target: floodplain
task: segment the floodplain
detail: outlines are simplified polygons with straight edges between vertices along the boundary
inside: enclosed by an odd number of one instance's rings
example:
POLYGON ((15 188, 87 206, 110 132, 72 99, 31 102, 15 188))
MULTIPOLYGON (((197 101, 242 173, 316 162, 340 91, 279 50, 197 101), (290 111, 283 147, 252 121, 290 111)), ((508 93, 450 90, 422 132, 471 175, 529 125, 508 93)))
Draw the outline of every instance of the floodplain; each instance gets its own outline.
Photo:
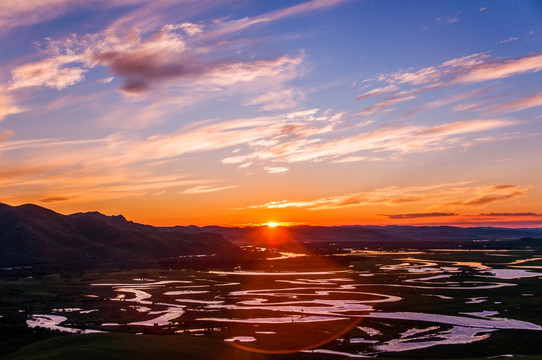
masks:
MULTIPOLYGON (((1 346, 6 359, 36 359, 54 349, 59 356, 70 349, 71 341, 97 343, 91 353, 113 337, 122 342, 132 336, 134 342, 146 343, 150 337, 160 337, 160 341, 150 341, 147 346, 163 342, 180 345, 171 351, 172 357, 196 350, 183 345, 195 338, 197 342, 208 343, 195 358, 207 358, 212 347, 243 354, 246 358, 323 359, 361 358, 456 359, 529 356, 536 358, 542 354, 542 253, 536 248, 506 249, 411 249, 382 251, 340 247, 317 253, 308 251, 302 257, 295 253, 267 253, 257 249, 262 255, 260 261, 243 264, 218 265, 209 258, 200 256, 198 268, 183 267, 183 261, 169 268, 150 266, 128 268, 109 266, 99 268, 42 272, 30 268, 2 269, 0 319, 6 340, 19 331, 27 343, 17 340, 1 346)), ((115 358, 134 358, 130 351, 112 348, 119 352, 115 358)))

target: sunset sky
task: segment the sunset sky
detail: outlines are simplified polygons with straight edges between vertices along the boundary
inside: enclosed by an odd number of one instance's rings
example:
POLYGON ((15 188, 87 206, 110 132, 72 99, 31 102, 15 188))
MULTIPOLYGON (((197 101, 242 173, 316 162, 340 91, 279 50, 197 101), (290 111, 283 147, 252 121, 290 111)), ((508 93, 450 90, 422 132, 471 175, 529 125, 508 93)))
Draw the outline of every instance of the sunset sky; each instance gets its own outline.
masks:
POLYGON ((34 203, 64 214, 96 210, 109 215, 124 214, 129 220, 156 225, 246 225, 271 221, 325 225, 348 224, 429 224, 542 226, 542 1, 396 1, 322 0, 303 1, 197 0, 3 0, 0 6, 0 201, 12 205, 34 203))

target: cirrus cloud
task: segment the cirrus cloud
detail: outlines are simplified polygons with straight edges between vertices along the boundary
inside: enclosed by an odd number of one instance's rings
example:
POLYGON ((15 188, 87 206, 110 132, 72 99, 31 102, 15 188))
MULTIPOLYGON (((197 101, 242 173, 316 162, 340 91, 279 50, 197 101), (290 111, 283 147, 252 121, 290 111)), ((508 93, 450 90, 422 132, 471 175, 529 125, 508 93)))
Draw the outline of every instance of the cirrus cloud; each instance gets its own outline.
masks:
MULTIPOLYGON (((427 186, 409 187, 403 187, 393 186, 376 189, 371 191, 350 193, 303 201, 287 200, 273 201, 257 205, 251 205, 243 209, 268 209, 301 208, 309 210, 330 210, 351 207, 380 205, 389 206, 414 205, 429 207, 439 207, 448 208, 453 205, 469 206, 474 205, 485 205, 493 202, 509 200, 521 196, 532 188, 515 185, 472 186, 464 182, 460 183, 439 184, 427 186), (473 197, 471 196, 480 193, 485 195, 473 197), (450 201, 457 198, 464 199, 460 201, 450 201)), ((399 218, 441 216, 452 216, 456 214, 446 211, 437 211, 429 213, 423 213, 391 215, 399 218)))

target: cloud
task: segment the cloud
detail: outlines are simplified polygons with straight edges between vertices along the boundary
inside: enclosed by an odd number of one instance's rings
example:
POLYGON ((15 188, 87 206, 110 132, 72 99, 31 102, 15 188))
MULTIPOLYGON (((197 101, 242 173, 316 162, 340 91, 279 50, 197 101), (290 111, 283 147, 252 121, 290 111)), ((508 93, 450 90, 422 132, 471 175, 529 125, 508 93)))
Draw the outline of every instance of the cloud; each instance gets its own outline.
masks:
POLYGON ((510 42, 516 41, 520 38, 516 37, 510 37, 504 40, 499 41, 499 44, 509 43, 510 42))
POLYGON ((184 22, 184 23, 177 25, 177 26, 185 31, 188 36, 194 36, 199 34, 203 32, 203 26, 188 22, 184 22))
POLYGON ((45 198, 37 201, 40 202, 49 203, 54 202, 65 201, 73 199, 75 197, 47 197, 49 198, 45 198))
MULTIPOLYGON (((469 55, 449 60, 437 65, 429 66, 416 70, 408 69, 386 74, 381 74, 363 81, 366 82, 373 82, 373 88, 358 96, 356 100, 363 99, 382 94, 390 94, 387 98, 369 106, 359 113, 359 116, 368 116, 392 111, 391 107, 397 104, 413 100, 421 93, 446 88, 455 85, 469 85, 536 72, 542 70, 542 53, 536 53, 515 58, 504 59, 500 58, 493 58, 487 53, 476 53, 469 55)), ((405 113, 404 116, 411 116, 419 112, 436 108, 450 103, 462 101, 488 91, 493 88, 487 87, 483 89, 472 90, 463 94, 454 95, 431 102, 427 102, 423 105, 405 113)), ((485 104, 494 106, 487 100, 483 102, 472 102, 468 104, 457 104, 453 111, 461 111, 473 109, 485 104)))
POLYGON ((455 216, 459 214, 453 213, 433 212, 431 213, 415 213, 399 214, 385 215, 387 214, 381 215, 391 219, 412 219, 418 218, 439 217, 444 217, 455 216))
POLYGON ((459 16, 461 13, 462 12, 457 12, 453 17, 449 17, 447 20, 447 24, 448 22, 449 24, 459 22, 459 16))
POLYGON ((289 7, 273 11, 253 17, 248 17, 241 19, 224 22, 218 29, 213 31, 210 35, 214 37, 240 31, 252 26, 265 24, 271 22, 313 11, 329 8, 347 1, 348 0, 311 0, 289 7))
POLYGON ((289 169, 285 167, 280 167, 268 166, 264 168, 268 173, 272 174, 281 173, 289 171, 289 169))
POLYGON ((477 206, 489 204, 495 202, 510 200, 519 197, 523 195, 531 189, 531 187, 522 187, 514 185, 501 185, 497 186, 493 186, 482 191, 481 190, 482 195, 477 196, 464 201, 458 202, 453 202, 452 204, 464 205, 469 206, 477 206))
POLYGON ((538 92, 538 93, 520 98, 512 101, 497 105, 492 106, 488 111, 492 113, 509 113, 523 110, 528 109, 534 107, 542 106, 542 92, 538 92))
MULTIPOLYGON (((310 113, 304 112, 278 114, 270 116, 214 122, 204 121, 191 124, 178 130, 174 135, 153 136, 141 141, 134 140, 132 145, 127 142, 129 157, 131 159, 149 158, 156 159, 169 158, 192 152, 208 151, 242 145, 247 145, 256 149, 265 148, 282 140, 314 135, 331 131, 332 124, 341 121, 341 113, 337 114, 317 110, 310 113)), ((247 156, 236 153, 233 157, 226 158, 222 162, 228 164, 245 163, 247 156)))
POLYGON ((276 136, 249 146, 249 153, 226 158, 222 162, 232 164, 258 160, 290 163, 312 161, 320 161, 328 159, 338 160, 342 157, 363 156, 368 156, 370 160, 385 159, 403 154, 431 151, 439 151, 462 144, 458 137, 474 133, 491 130, 514 125, 514 121, 502 119, 488 119, 458 122, 427 127, 408 125, 383 126, 372 131, 364 132, 350 136, 343 136, 339 133, 329 138, 318 138, 313 136, 323 132, 332 131, 325 128, 312 129, 304 127, 295 130, 294 134, 299 133, 303 134, 303 138, 282 137, 276 136), (358 154, 362 152, 367 154, 358 154))
POLYGON ((479 82, 505 78, 513 76, 542 70, 542 53, 536 53, 538 54, 529 55, 514 59, 498 60, 489 61, 472 66, 467 66, 461 69, 466 71, 456 77, 456 81, 466 83, 479 82))
POLYGON ((148 91, 152 83, 169 79, 189 76, 204 71, 201 64, 184 55, 187 47, 182 35, 175 32, 176 28, 172 26, 164 26, 158 31, 143 40, 138 32, 134 31, 126 36, 122 44, 118 38, 111 36, 104 39, 101 43, 97 44, 89 60, 101 65, 107 66, 113 74, 125 79, 125 83, 121 89, 128 93, 137 93, 148 91))
POLYGON ((273 209, 290 208, 304 208, 310 210, 325 210, 368 205, 379 205, 394 206, 407 203, 415 203, 434 200, 436 196, 441 196, 444 189, 455 194, 458 190, 453 187, 459 185, 464 185, 464 183, 458 183, 456 184, 441 184, 429 186, 413 187, 401 187, 393 186, 377 189, 367 192, 360 192, 337 195, 312 200, 300 201, 295 201, 285 200, 268 202, 260 205, 253 205, 248 207, 248 209, 261 208, 273 209))
POLYGON ((201 186, 200 190, 211 190, 204 185, 213 180, 203 179, 193 179, 182 173, 169 171, 167 175, 158 175, 160 168, 148 163, 140 163, 136 165, 119 161, 123 155, 111 154, 111 149, 101 147, 67 146, 58 145, 53 148, 47 146, 43 147, 39 153, 35 153, 33 160, 16 163, 3 162, 2 170, 0 170, 0 192, 4 194, 5 201, 46 202, 51 202, 68 200, 79 203, 92 202, 99 198, 101 201, 154 194, 158 191, 175 191, 188 186, 196 187, 201 186), (4 170, 8 176, 3 176, 4 170))
POLYGON ((14 135, 13 131, 8 130, 4 130, 0 135, 0 143, 6 140, 14 135))
POLYGON ((106 84, 112 82, 114 79, 114 77, 106 77, 108 78, 104 78, 97 81, 98 82, 104 84, 106 84))
POLYGON ((411 94, 398 93, 398 94, 392 96, 381 102, 374 105, 368 107, 358 114, 360 117, 364 117, 372 115, 377 112, 384 109, 392 106, 399 103, 411 100, 415 98, 415 96, 411 94))
MULTIPOLYGON (((330 160, 336 162, 361 161, 380 161, 411 153, 442 150, 461 145, 461 139, 472 134, 514 125, 513 121, 502 119, 473 120, 432 126, 399 125, 379 127, 366 132, 364 127, 356 128, 359 133, 346 136, 340 131, 346 115, 328 110, 309 109, 305 111, 291 112, 245 119, 201 121, 187 125, 170 134, 159 134, 142 138, 126 133, 114 134, 106 138, 75 141, 61 141, 54 139, 43 139, 32 141, 5 141, 0 144, 0 154, 19 149, 24 149, 19 158, 31 160, 36 151, 47 158, 59 158, 74 164, 93 164, 103 157, 113 164, 125 166, 143 161, 157 161, 173 159, 189 153, 207 152, 234 147, 237 151, 222 159, 222 163, 245 167, 252 165, 263 165, 268 172, 275 173, 288 169, 287 163, 330 160), (59 152, 49 151, 54 145, 59 152), (77 146, 80 150, 74 151, 77 146)), ((142 110, 142 116, 153 116, 142 110)), ((469 143, 475 143, 477 139, 469 139, 469 143)), ((117 118, 123 114, 112 114, 117 118)))
POLYGON ((495 213, 491 212, 493 213, 483 213, 476 215, 478 216, 499 217, 542 217, 542 213, 525 212, 521 212, 509 213, 511 212, 503 213, 495 213))
POLYGON ((92 7, 100 6, 107 7, 114 7, 140 3, 148 0, 42 0, 38 1, 30 0, 6 0, 0 2, 0 30, 7 30, 19 26, 27 26, 47 22, 62 15, 75 8, 92 7))
POLYGON ((333 163, 347 163, 351 162, 368 161, 381 161, 388 160, 388 159, 381 157, 358 156, 348 156, 335 160, 333 160, 333 163))
POLYGON ((272 91, 267 92, 257 96, 247 101, 244 105, 260 105, 260 109, 266 111, 286 110, 294 107, 301 101, 305 99, 305 93, 299 89, 287 88, 288 89, 283 89, 272 91))
MULTIPOLYGON (((266 142, 283 139, 293 139, 297 137, 329 131, 330 124, 341 122, 341 114, 312 109, 311 110, 227 121, 214 120, 197 122, 186 126, 171 134, 161 135, 139 138, 124 132, 97 139, 77 140, 46 139, 30 140, 11 140, 9 132, 5 133, 4 139, 0 144, 0 188, 24 188, 28 186, 51 186, 51 193, 62 195, 73 195, 79 185, 84 192, 91 183, 94 188, 89 193, 95 193, 99 188, 107 189, 106 197, 112 196, 114 188, 144 192, 162 188, 189 185, 182 176, 161 183, 156 179, 152 164, 172 160, 187 153, 205 152, 243 145, 242 149, 249 145, 260 149, 266 142), (139 177, 136 172, 131 176, 134 168, 150 169, 139 177), (109 174, 118 173, 123 176, 113 179, 109 174), (16 151, 17 157, 11 156, 16 151)), ((229 163, 248 166, 249 161, 229 161, 229 163)), ((283 166, 271 166, 270 172, 279 172, 283 166)), ((210 184, 200 182, 192 185, 197 186, 210 184)), ((209 187, 191 190, 209 190, 209 187)), ((34 201, 44 198, 43 194, 34 201)))
POLYGON ((34 86, 44 86, 61 90, 84 80, 84 74, 96 66, 104 66, 113 74, 124 81, 120 90, 128 95, 136 95, 148 92, 157 86, 162 84, 192 93, 202 91, 208 95, 241 84, 239 90, 255 93, 256 88, 247 88, 247 84, 256 83, 265 80, 268 92, 271 85, 274 86, 275 98, 255 97, 254 104, 261 104, 268 109, 277 108, 279 102, 291 95, 301 98, 303 94, 281 89, 282 83, 302 75, 303 71, 300 67, 304 58, 303 54, 296 56, 279 56, 269 59, 236 60, 222 53, 220 45, 208 48, 196 47, 184 33, 189 29, 190 34, 197 36, 202 28, 192 24, 183 23, 179 25, 166 25, 149 35, 143 37, 137 29, 133 29, 122 37, 111 31, 81 36, 75 34, 63 39, 46 41, 47 59, 18 66, 11 71, 12 77, 10 90, 34 86))
POLYGON ((25 111, 23 109, 14 104, 13 98, 6 92, 4 88, 0 86, 0 122, 4 120, 7 116, 25 111))
POLYGON ((44 86, 61 90, 69 86, 76 84, 84 79, 84 74, 87 70, 79 66, 69 67, 72 63, 80 63, 84 62, 83 56, 63 55, 57 57, 27 64, 16 67, 12 72, 12 81, 9 90, 14 90, 27 87, 40 86, 44 86))
POLYGON ((418 130, 414 135, 421 135, 450 136, 469 133, 485 131, 508 126, 516 123, 512 121, 500 119, 489 119, 485 120, 480 120, 464 121, 439 125, 418 130))
POLYGON ((187 194, 194 194, 207 193, 220 191, 232 188, 237 187, 237 185, 234 185, 217 187, 205 185, 200 185, 185 190, 180 193, 187 194))
POLYGON ((479 89, 443 98, 430 102, 428 102, 421 106, 405 113, 406 117, 412 116, 420 112, 429 110, 447 105, 453 103, 463 100, 468 99, 486 92, 489 91, 486 89, 479 89))
POLYGON ((388 85, 388 86, 380 88, 376 88, 366 92, 356 97, 357 98, 354 99, 358 101, 366 98, 390 93, 395 91, 398 90, 398 87, 394 85, 388 85))
POLYGON ((415 72, 402 71, 390 74, 380 75, 377 80, 393 84, 405 84, 418 85, 443 82, 447 84, 458 83, 471 83, 480 82, 504 78, 531 72, 537 72, 542 70, 542 53, 537 53, 513 59, 491 59, 488 54, 479 54, 479 53, 447 61, 437 66, 432 66, 421 69, 415 72))
MULTIPOLYGON (((311 210, 329 210, 352 207, 381 205, 386 206, 418 205, 425 208, 438 207, 463 206, 482 205, 498 201, 504 201, 523 194, 531 188, 512 185, 506 188, 499 186, 473 186, 464 181, 463 183, 438 184, 429 186, 409 187, 401 187, 393 186, 381 188, 366 192, 357 192, 331 196, 310 200, 288 200, 272 201, 262 204, 249 206, 244 209, 257 209, 262 208, 267 209, 300 208, 311 210), (486 194, 481 197, 472 198, 472 194, 486 194), (458 201, 452 201, 459 198, 464 200, 458 201)), ((456 214, 449 211, 435 211, 435 212, 391 215, 392 216, 419 217, 442 216, 452 216, 456 214)))
MULTIPOLYGON (((158 4, 144 0, 115 0, 108 2, 101 0, 89 0, 106 8, 129 4, 138 6, 133 12, 122 18, 102 33, 79 36, 74 34, 64 39, 54 40, 46 39, 48 58, 21 65, 12 70, 11 90, 36 86, 44 86, 61 90, 84 80, 85 73, 96 66, 105 66, 115 75, 125 80, 120 90, 129 95, 138 95, 149 91, 157 84, 173 84, 189 89, 194 86, 206 86, 207 90, 230 86, 240 83, 253 82, 262 78, 272 79, 276 89, 255 97, 249 104, 261 104, 263 110, 280 110, 296 104, 289 95, 302 99, 304 95, 298 91, 294 94, 292 89, 285 89, 275 84, 300 76, 303 72, 298 68, 303 56, 279 56, 269 59, 234 60, 228 52, 227 43, 218 39, 229 33, 237 32, 254 25, 268 23, 284 18, 334 6, 346 0, 314 0, 244 19, 214 22, 207 25, 215 30, 205 31, 205 25, 184 21, 178 24, 167 24, 152 32, 145 31, 142 36, 137 29, 151 23, 155 25, 161 21, 154 21, 148 17, 167 18, 172 9, 180 5, 175 1, 163 1, 158 4), (137 18, 142 20, 131 25, 127 31, 127 23, 137 18)), ((46 0, 39 3, 21 0, 20 4, 13 1, 0 5, 0 13, 27 16, 41 14, 45 8, 52 19, 76 7, 88 6, 86 1, 46 0)), ((209 3, 185 1, 182 13, 198 13, 215 6, 209 3)), ((0 17, 0 28, 3 19, 12 26, 19 25, 0 17)), ((38 19, 31 18, 25 24, 35 23, 38 19)))

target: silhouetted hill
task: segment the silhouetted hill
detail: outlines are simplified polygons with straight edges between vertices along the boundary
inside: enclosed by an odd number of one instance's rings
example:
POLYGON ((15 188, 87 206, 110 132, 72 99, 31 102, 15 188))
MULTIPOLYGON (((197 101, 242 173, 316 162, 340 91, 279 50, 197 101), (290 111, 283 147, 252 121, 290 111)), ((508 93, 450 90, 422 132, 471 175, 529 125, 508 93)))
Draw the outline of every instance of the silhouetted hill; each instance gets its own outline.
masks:
POLYGON ((521 229, 490 227, 464 227, 442 226, 398 226, 392 225, 390 226, 370 226, 369 228, 394 236, 404 238, 408 238, 414 240, 512 240, 524 237, 538 237, 542 236, 542 229, 536 229, 527 228, 521 229))
POLYGON ((109 216, 97 212, 79 213, 66 216, 42 207, 30 204, 14 207, 0 203, 0 265, 79 262, 145 261, 191 254, 233 254, 239 251, 234 244, 249 244, 301 251, 305 244, 312 244, 313 248, 319 244, 376 248, 418 248, 467 247, 472 248, 530 246, 540 246, 538 238, 542 238, 542 229, 519 229, 484 227, 465 228, 448 226, 300 226, 280 227, 273 229, 263 226, 244 227, 196 226, 155 227, 126 220, 123 215, 109 216), (530 238, 535 240, 517 241, 522 238, 530 238))
MULTIPOLYGON (((485 241, 496 241, 515 240, 526 237, 538 238, 542 236, 542 229, 536 228, 515 229, 509 228, 483 227, 473 227, 467 228, 447 226, 367 226, 354 225, 350 226, 292 226, 282 228, 283 233, 289 238, 299 242, 353 242, 371 245, 379 244, 406 247, 410 246, 415 247, 422 243, 433 244, 449 244, 450 242, 465 243, 485 241)), ((204 231, 219 233, 227 240, 236 243, 242 244, 257 243, 262 236, 261 228, 270 231, 277 231, 277 229, 269 229, 265 226, 261 227, 250 227, 236 228, 212 226, 201 227, 193 226, 178 226, 171 228, 180 231, 185 231, 193 234, 204 231)))
POLYGON ((162 231, 152 227, 128 222, 121 216, 109 217, 98 213, 78 214, 65 216, 44 208, 30 204, 13 207, 0 203, 0 265, 11 265, 50 263, 97 262, 124 261, 144 261, 190 254, 207 254, 237 251, 237 247, 227 241, 218 234, 205 232, 190 234, 179 231, 162 231))

